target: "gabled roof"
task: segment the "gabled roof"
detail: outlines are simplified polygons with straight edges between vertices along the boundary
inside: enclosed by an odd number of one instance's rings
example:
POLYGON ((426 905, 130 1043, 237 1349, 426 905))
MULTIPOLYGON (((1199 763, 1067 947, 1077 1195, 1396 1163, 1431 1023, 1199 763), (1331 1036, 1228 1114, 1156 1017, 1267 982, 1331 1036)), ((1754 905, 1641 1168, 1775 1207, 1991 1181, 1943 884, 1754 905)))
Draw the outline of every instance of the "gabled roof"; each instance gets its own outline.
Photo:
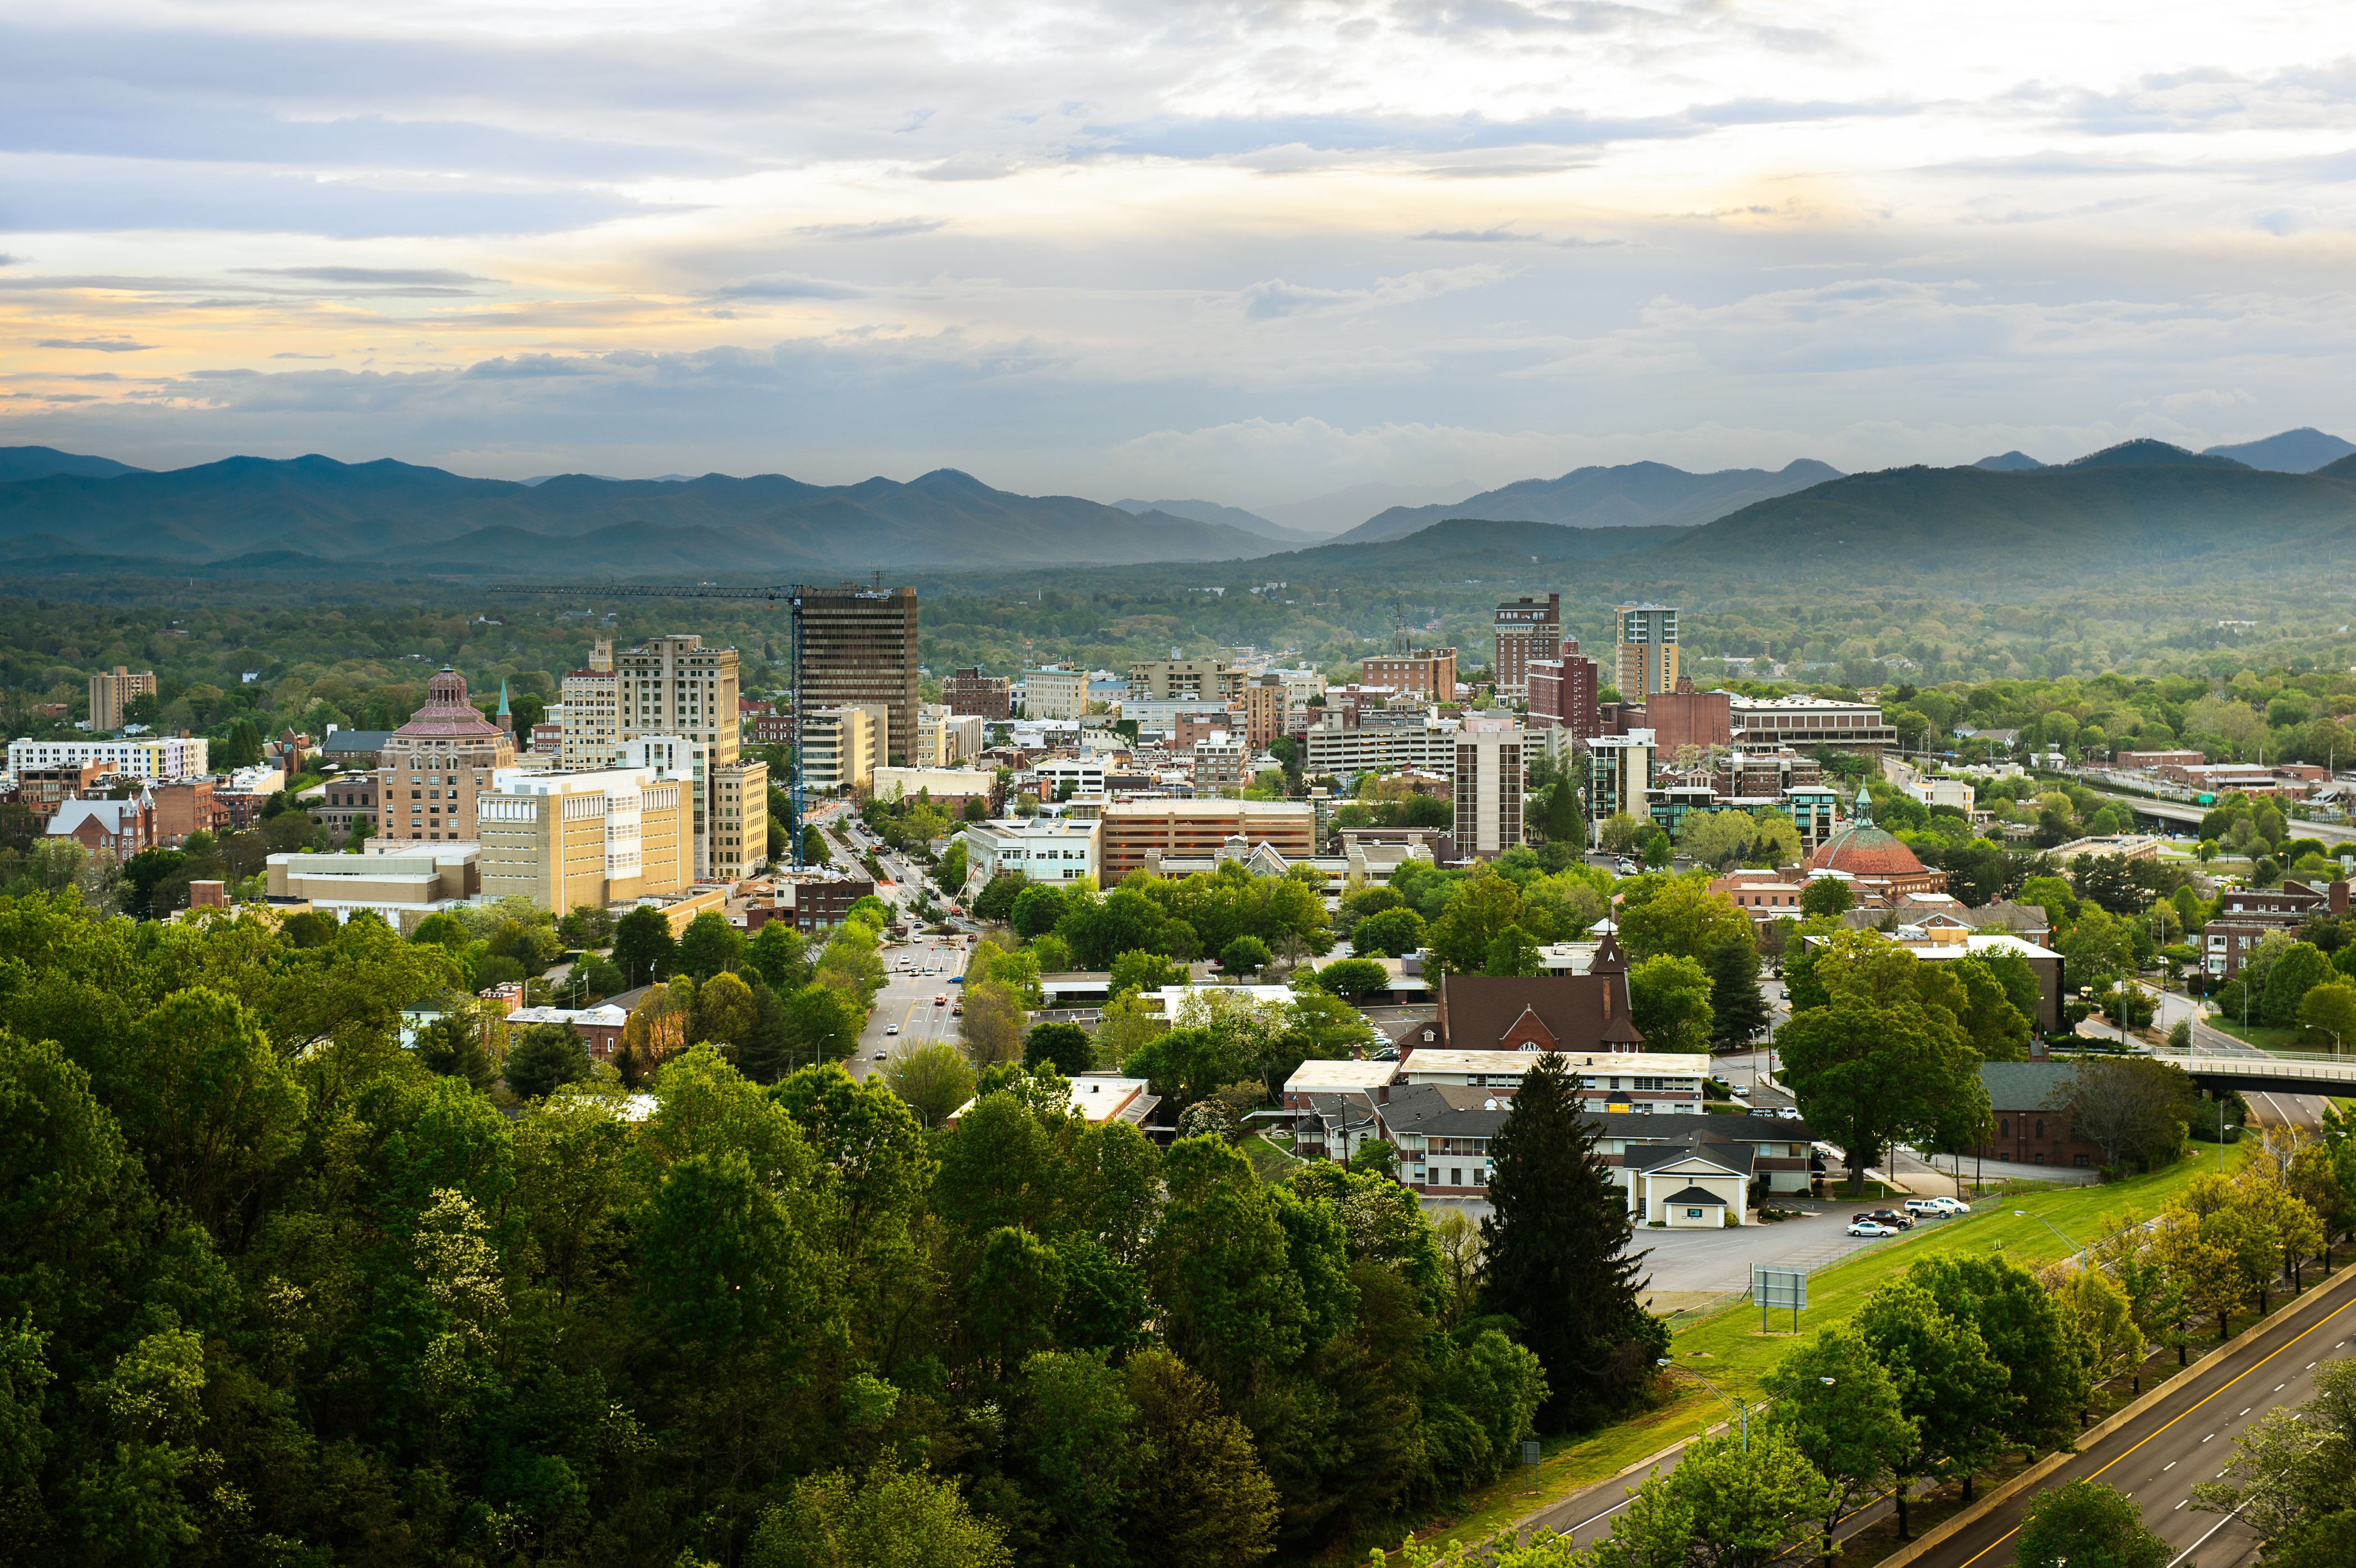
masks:
POLYGON ((1604 953, 1601 949, 1589 974, 1522 977, 1450 975, 1441 981, 1440 1015, 1441 1039, 1435 1043, 1453 1051, 1497 1050, 1526 1012, 1541 1021, 1559 1050, 1568 1055, 1613 1051, 1641 1039, 1627 1023, 1628 1001, 1623 972, 1593 972, 1603 964, 1604 953))
POLYGON ((1725 1202, 1723 1197, 1697 1186, 1690 1186, 1669 1197, 1664 1201, 1675 1205, 1715 1205, 1723 1207, 1725 1202))
POLYGON ((1622 1166, 1647 1173, 1689 1162, 1703 1165, 1728 1175, 1742 1175, 1750 1168, 1751 1151, 1742 1144, 1663 1144, 1632 1146, 1622 1153, 1622 1166))

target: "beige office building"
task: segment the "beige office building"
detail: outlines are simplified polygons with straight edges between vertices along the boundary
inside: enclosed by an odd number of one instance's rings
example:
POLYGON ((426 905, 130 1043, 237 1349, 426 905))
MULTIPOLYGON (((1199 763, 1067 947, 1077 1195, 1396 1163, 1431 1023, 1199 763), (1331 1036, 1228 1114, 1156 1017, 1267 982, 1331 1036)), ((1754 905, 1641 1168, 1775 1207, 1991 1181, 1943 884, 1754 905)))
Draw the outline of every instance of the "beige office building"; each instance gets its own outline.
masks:
POLYGON ((921 706, 916 725, 916 752, 907 766, 916 769, 948 768, 977 756, 982 748, 984 721, 977 715, 960 715, 945 704, 921 706))
POLYGON ((523 896, 560 914, 583 904, 594 908, 680 891, 695 881, 691 828, 692 777, 661 777, 651 768, 613 768, 560 773, 500 769, 495 792, 477 800, 482 892, 490 897, 523 896))
POLYGON ((91 734, 118 731, 124 725, 124 706, 136 695, 157 693, 157 680, 153 671, 134 673, 119 664, 110 671, 89 677, 89 724, 91 734))
POLYGON ((1288 862, 1311 858, 1315 854, 1315 809, 1309 802, 1193 800, 1150 800, 1107 802, 1101 814, 1101 886, 1111 889, 1132 872, 1158 865, 1162 857, 1190 858, 1215 857, 1230 837, 1240 836, 1248 847, 1266 843, 1288 862))
POLYGON ((1642 703, 1655 693, 1676 692, 1680 670, 1677 608, 1649 603, 1614 607, 1616 685, 1622 703, 1642 703))
POLYGON ((834 795, 846 789, 856 790, 870 788, 876 768, 884 763, 878 752, 885 732, 884 722, 875 711, 860 705, 805 711, 802 719, 802 743, 799 753, 805 790, 814 795, 834 795))
POLYGON ((1218 706, 1241 705, 1247 674, 1219 660, 1170 660, 1132 662, 1128 674, 1132 695, 1144 700, 1206 700, 1218 706))
POLYGON ((561 715, 560 765, 568 770, 611 766, 624 739, 620 721, 618 684, 610 641, 601 639, 594 643, 587 668, 566 672, 560 688, 561 715))
MULTIPOLYGON (((681 739, 693 744, 698 755, 692 830, 696 878, 730 876, 723 867, 735 863, 714 858, 714 837, 743 837, 734 829, 723 835, 714 830, 723 803, 718 792, 739 757, 739 654, 734 648, 707 647, 697 634, 677 633, 656 638, 614 657, 620 763, 636 766, 630 744, 642 738, 681 739)), ((741 811, 741 775, 737 782, 741 811)))
POLYGON ((713 769, 706 797, 710 803, 706 875, 713 881, 736 881, 755 872, 768 858, 768 769, 766 762, 755 759, 723 764, 713 769))
POLYGON ((1023 677, 1023 714, 1026 719, 1076 719, 1086 714, 1087 678, 1087 671, 1061 665, 1025 670, 1023 677))
POLYGON ((1525 749, 1527 736, 1510 722, 1483 714, 1469 716, 1454 738, 1453 800, 1455 853, 1460 859, 1489 859, 1522 843, 1526 779, 1525 749))

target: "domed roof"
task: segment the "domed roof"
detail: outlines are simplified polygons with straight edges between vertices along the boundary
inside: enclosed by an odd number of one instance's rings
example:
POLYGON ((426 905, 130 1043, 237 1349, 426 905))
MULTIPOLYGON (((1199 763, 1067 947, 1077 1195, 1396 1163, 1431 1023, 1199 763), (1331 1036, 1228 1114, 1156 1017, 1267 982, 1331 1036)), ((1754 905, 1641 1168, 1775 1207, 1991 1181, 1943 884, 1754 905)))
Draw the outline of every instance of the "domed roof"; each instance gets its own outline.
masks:
POLYGON ((448 739, 499 738, 505 734, 480 714, 467 699, 467 685, 463 676, 446 667, 429 679, 427 703, 415 711, 409 722, 394 732, 395 736, 425 738, 448 739))
POLYGON ((1815 852, 1809 863, 1812 871, 1837 871, 1855 876, 1882 877, 1922 875, 1927 870, 1905 843, 1867 821, 1837 834, 1815 852))

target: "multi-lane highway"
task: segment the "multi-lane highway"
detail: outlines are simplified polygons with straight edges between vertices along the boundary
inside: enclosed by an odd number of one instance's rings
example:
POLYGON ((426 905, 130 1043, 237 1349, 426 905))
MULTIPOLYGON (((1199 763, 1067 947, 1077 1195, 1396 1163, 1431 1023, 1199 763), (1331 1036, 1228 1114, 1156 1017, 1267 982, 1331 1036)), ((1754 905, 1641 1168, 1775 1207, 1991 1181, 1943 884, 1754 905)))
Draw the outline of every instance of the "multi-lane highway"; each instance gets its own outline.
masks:
MULTIPOLYGON (((913 942, 883 948, 881 955, 886 969, 886 985, 878 993, 854 1058, 844 1065, 854 1078, 865 1078, 896 1053, 936 1039, 958 1040, 958 1035, 953 1011, 961 987, 950 979, 962 972, 969 934, 958 938, 918 936, 913 942)), ((858 850, 875 852, 890 880, 877 893, 913 929, 916 924, 913 912, 924 877, 924 868, 884 847, 846 807, 837 807, 809 818, 830 832, 841 828, 858 850)), ((842 854, 839 841, 832 845, 835 854, 842 854)))

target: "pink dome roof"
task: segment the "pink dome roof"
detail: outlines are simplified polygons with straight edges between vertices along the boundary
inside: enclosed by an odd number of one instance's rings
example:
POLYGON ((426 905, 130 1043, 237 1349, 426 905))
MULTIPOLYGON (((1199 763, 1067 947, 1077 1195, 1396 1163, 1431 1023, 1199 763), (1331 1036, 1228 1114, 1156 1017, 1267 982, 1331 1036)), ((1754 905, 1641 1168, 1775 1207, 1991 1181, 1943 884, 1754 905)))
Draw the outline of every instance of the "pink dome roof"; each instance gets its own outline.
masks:
POLYGON ((446 667, 429 680, 427 703, 414 713, 409 722, 393 733, 398 736, 443 739, 504 738, 505 734, 467 702, 467 686, 464 676, 446 667))

